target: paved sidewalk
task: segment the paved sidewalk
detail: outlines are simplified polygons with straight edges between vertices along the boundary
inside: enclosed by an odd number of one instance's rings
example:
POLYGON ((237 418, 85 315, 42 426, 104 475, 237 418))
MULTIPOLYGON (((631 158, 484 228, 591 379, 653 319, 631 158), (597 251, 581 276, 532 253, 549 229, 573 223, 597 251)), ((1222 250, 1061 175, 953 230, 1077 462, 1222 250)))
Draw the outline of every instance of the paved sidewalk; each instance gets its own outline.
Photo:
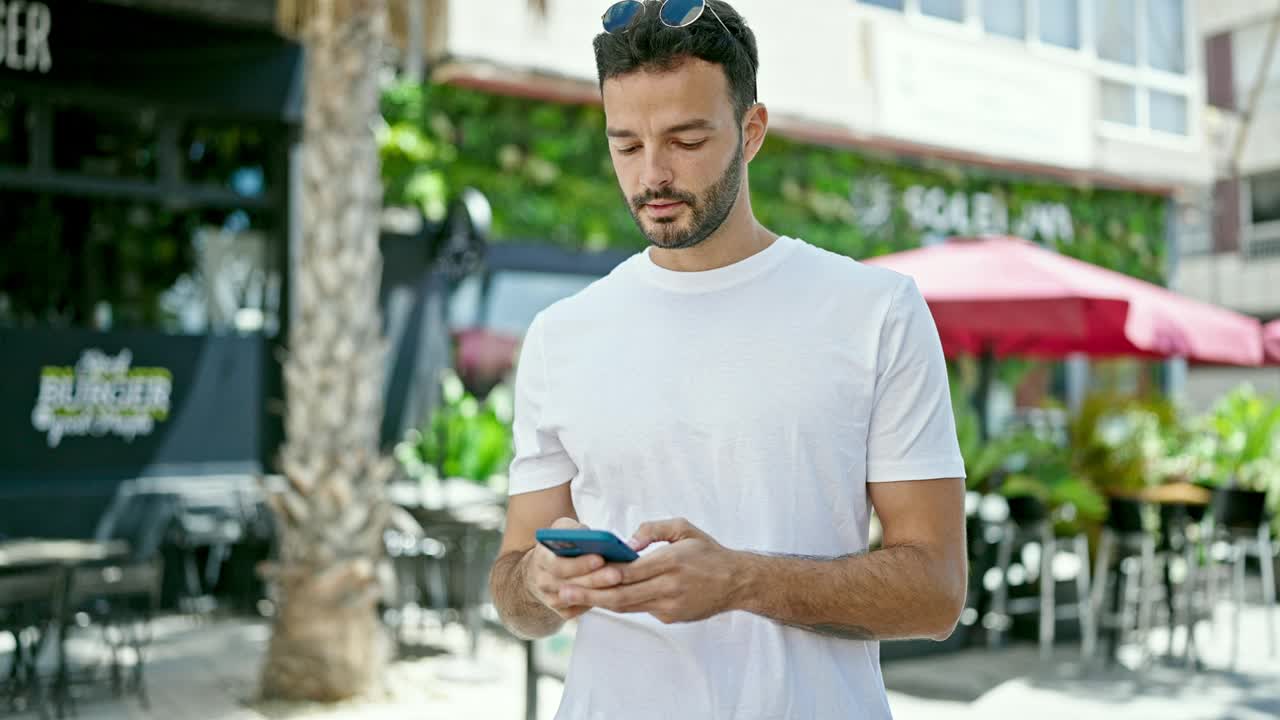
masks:
MULTIPOLYGON (((1041 663, 1034 646, 1020 645, 996 652, 975 649, 955 654, 886 663, 884 668, 894 714, 901 720, 994 720, 1032 717, 1036 720, 1107 720, 1111 718, 1167 720, 1256 719, 1280 717, 1280 660, 1268 658, 1262 609, 1253 606, 1242 620, 1243 649, 1237 670, 1225 671, 1230 619, 1222 610, 1216 642, 1204 652, 1210 669, 1198 673, 1158 663, 1141 674, 1124 667, 1113 670, 1082 667, 1075 646, 1062 644, 1052 662, 1041 663)), ((490 672, 487 680, 466 683, 449 678, 474 667, 458 660, 466 656, 467 636, 457 626, 427 631, 432 644, 420 647, 417 658, 400 660, 389 670, 387 688, 374 697, 331 707, 255 702, 257 674, 270 629, 264 621, 216 620, 205 624, 174 616, 159 621, 149 664, 150 711, 133 700, 116 700, 103 690, 78 700, 78 717, 96 720, 384 720, 412 718, 450 720, 521 720, 524 716, 524 657, 521 645, 498 636, 485 636, 480 644, 479 664, 490 672)), ((540 685, 540 719, 552 719, 562 689, 558 681, 544 678, 540 685)), ((95 643, 79 638, 72 650, 85 660, 100 650, 95 643)), ((1152 645, 1162 649, 1166 640, 1156 636, 1152 645)))
MULTIPOLYGON (((1155 650, 1151 664, 1140 672, 1138 647, 1122 648, 1121 665, 1108 667, 1099 660, 1085 665, 1075 644, 1057 646, 1052 661, 1041 661, 1036 645, 1018 645, 995 653, 979 648, 944 656, 885 663, 886 683, 896 698, 895 714, 903 719, 992 720, 1033 717, 1037 720, 1146 720, 1208 720, 1212 719, 1257 720, 1280 718, 1280 657, 1269 657, 1266 617, 1261 606, 1248 607, 1241 621, 1241 649, 1235 670, 1229 669, 1232 612, 1224 606, 1218 610, 1216 635, 1203 624, 1198 636, 1205 668, 1197 672, 1162 656, 1169 644, 1167 631, 1152 632, 1151 645, 1155 650), (918 703, 917 697, 947 698, 953 703, 945 706, 918 703)), ((1277 640, 1280 644, 1280 613, 1276 613, 1277 640)), ((1175 650, 1182 649, 1182 633, 1176 635, 1175 650)))

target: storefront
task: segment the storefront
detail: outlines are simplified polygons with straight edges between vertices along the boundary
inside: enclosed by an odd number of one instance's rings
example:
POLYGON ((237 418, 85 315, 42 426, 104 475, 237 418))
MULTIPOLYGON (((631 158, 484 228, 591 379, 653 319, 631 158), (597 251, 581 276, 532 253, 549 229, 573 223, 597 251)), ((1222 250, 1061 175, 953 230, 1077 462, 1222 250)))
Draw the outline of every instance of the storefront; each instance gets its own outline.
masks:
MULTIPOLYGON (((753 209, 767 226, 840 254, 861 259, 941 241, 954 236, 1013 235, 1035 241, 1070 256, 1157 283, 1164 283, 1169 269, 1169 197, 1153 189, 1087 182, 1068 173, 967 162, 924 153, 857 145, 815 132, 797 132, 794 126, 773 131, 750 167, 753 209)), ((389 204, 417 205, 428 211, 465 186, 478 188, 490 198, 496 241, 548 244, 575 251, 637 252, 646 244, 620 199, 604 139, 604 119, 594 87, 580 86, 577 95, 558 90, 570 82, 525 76, 527 85, 442 72, 449 82, 398 86, 387 93, 384 104, 390 129, 384 144, 384 179, 389 204)), ((1085 384, 1081 365, 1033 366, 1010 363, 999 399, 1007 406, 1034 407, 1050 395, 1077 400, 1085 384)), ((1133 366, 1096 368, 1094 386, 1128 392, 1140 389, 1154 373, 1133 366)), ((525 297, 547 299, 530 290, 525 297)))
POLYGON ((268 470, 281 435, 278 347, 287 322, 291 154, 297 140, 302 96, 302 51, 254 17, 211 19, 146 10, 150 3, 9 0, 0 3, 0 348, 0 536, 88 535, 120 482, 144 476, 259 475, 268 470))
MULTIPOLYGON (((773 130, 750 166, 753 208, 764 224, 838 253, 861 258, 908 249, 956 235, 1007 234, 1026 238, 1095 264, 1158 282, 1167 275, 1167 195, 1150 189, 1092 182, 1068 173, 961 161, 938 155, 877 146, 856 146, 846 139, 802 131, 794 125, 773 130)), ((383 151, 387 204, 419 205, 429 211, 467 185, 485 192, 492 204, 494 235, 497 240, 540 241, 580 250, 640 250, 645 243, 620 199, 603 135, 604 115, 598 104, 536 99, 543 86, 517 87, 463 77, 424 86, 401 85, 388 92, 384 103, 390 128, 383 151)))

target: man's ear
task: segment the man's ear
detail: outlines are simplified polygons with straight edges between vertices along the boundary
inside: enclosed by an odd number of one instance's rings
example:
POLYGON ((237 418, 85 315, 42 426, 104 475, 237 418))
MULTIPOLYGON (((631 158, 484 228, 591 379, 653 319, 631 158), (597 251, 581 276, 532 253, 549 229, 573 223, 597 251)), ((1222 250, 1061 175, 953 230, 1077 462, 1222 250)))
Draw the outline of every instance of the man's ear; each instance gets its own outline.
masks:
POLYGON ((769 115, 767 107, 761 103, 756 103, 748 109, 744 117, 743 124, 744 154, 748 163, 752 161, 762 146, 768 132, 769 115))

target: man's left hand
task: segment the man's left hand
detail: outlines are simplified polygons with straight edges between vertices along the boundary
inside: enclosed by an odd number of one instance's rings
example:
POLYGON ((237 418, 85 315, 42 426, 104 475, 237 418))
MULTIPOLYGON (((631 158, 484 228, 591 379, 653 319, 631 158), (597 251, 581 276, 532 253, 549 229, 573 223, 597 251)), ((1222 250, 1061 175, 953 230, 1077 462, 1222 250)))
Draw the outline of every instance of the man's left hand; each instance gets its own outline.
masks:
POLYGON ((739 569, 743 555, 722 546, 707 534, 682 518, 642 524, 629 543, 637 552, 658 541, 671 543, 631 563, 609 565, 585 577, 587 585, 606 587, 600 590, 570 584, 561 588, 561 600, 569 604, 597 607, 623 613, 647 612, 665 624, 700 621, 731 609, 745 579, 739 569))

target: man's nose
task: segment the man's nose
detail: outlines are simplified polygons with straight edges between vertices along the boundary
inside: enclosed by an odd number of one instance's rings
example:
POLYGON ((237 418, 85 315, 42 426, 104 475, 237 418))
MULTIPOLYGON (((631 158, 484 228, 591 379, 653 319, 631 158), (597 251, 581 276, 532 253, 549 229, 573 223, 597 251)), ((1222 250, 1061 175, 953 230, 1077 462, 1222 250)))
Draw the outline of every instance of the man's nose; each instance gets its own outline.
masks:
POLYGON ((641 181, 645 189, 649 191, 656 191, 664 189, 670 186, 674 179, 670 164, 665 153, 658 151, 647 151, 641 181))

